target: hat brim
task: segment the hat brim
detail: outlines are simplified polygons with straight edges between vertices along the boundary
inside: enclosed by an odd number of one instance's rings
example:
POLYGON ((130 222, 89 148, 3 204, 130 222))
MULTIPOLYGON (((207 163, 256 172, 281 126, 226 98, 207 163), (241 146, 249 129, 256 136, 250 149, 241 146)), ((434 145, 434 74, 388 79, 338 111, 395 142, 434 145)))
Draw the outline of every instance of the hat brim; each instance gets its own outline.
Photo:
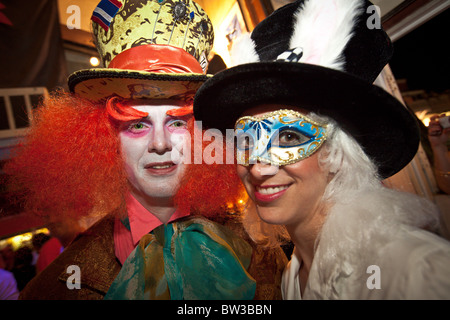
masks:
POLYGON ((384 179, 398 172, 411 161, 418 149, 420 138, 417 120, 410 110, 383 89, 354 76, 343 72, 310 64, 282 62, 257 62, 238 66, 222 71, 209 80, 198 90, 194 102, 194 115, 196 119, 203 121, 203 126, 222 130, 234 128, 235 121, 248 109, 259 105, 276 103, 282 106, 296 106, 332 118, 357 141, 366 153, 379 168, 379 175, 384 179))
POLYGON ((198 74, 194 73, 156 73, 141 71, 117 69, 97 68, 93 69, 81 70, 70 75, 68 81, 68 85, 71 92, 95 102, 102 101, 112 96, 119 96, 124 98, 137 99, 173 99, 188 100, 192 99, 199 88, 211 75, 198 74))

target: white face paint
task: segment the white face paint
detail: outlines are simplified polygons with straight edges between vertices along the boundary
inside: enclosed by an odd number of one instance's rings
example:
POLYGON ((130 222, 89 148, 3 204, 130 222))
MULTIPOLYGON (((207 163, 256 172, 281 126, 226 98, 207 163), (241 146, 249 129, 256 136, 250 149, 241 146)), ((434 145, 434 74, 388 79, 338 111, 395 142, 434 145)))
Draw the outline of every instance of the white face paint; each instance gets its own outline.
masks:
POLYGON ((180 101, 170 100, 148 100, 129 102, 135 109, 148 113, 148 117, 126 122, 122 125, 119 135, 129 181, 132 186, 132 194, 138 199, 154 203, 160 200, 162 202, 174 197, 177 191, 180 180, 184 172, 185 166, 182 162, 175 164, 172 159, 172 141, 180 140, 179 136, 185 137, 190 134, 187 129, 187 122, 192 115, 178 117, 166 115, 168 110, 179 108, 183 106, 180 101))

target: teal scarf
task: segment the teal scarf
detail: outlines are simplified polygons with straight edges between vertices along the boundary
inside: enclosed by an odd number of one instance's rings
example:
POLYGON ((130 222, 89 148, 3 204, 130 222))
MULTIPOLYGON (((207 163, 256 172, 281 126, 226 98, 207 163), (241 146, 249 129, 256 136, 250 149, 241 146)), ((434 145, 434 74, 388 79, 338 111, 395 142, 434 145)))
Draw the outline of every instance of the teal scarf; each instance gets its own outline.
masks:
POLYGON ((142 238, 137 246, 124 263, 121 270, 104 298, 110 300, 183 300, 228 300, 232 299, 241 300, 253 299, 256 287, 255 281, 246 271, 250 263, 252 252, 250 245, 242 239, 236 236, 223 226, 203 218, 197 217, 160 226, 142 238))

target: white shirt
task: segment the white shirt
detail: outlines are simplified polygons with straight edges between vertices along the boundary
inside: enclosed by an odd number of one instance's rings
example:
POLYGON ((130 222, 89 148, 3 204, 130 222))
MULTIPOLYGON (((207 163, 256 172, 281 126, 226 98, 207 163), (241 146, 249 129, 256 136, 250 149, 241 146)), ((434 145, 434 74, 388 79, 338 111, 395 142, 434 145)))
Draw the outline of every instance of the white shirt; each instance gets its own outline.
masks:
POLYGON ((299 272, 301 264, 300 260, 294 253, 285 270, 282 279, 282 293, 283 299, 291 300, 308 299, 416 299, 450 299, 450 242, 432 233, 419 229, 403 226, 399 226, 400 230, 387 244, 377 247, 376 241, 370 245, 375 246, 377 254, 365 261, 358 261, 358 265, 353 265, 346 260, 337 260, 328 266, 321 263, 321 252, 331 249, 318 246, 313 260, 303 298, 300 291, 299 272), (369 266, 376 266, 368 270, 369 266))
POLYGON ((300 285, 299 272, 301 265, 301 263, 295 254, 293 253, 290 260, 286 266, 282 276, 281 289, 282 287, 282 296, 283 300, 301 300, 301 289, 300 285))

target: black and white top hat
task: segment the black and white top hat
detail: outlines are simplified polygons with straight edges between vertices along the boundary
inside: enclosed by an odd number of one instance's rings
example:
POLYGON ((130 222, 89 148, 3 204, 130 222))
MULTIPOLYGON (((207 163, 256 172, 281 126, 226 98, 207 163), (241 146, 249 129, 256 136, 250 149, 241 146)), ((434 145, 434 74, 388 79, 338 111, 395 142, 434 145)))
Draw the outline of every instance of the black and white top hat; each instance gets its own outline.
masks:
POLYGON ((388 36, 376 22, 379 18, 373 5, 367 0, 298 0, 279 9, 260 23, 253 31, 249 38, 240 42, 238 48, 238 65, 219 73, 204 83, 197 93, 194 102, 194 114, 197 120, 202 120, 204 126, 223 130, 234 127, 235 122, 245 110, 261 104, 276 103, 283 107, 295 106, 332 118, 348 133, 356 139, 366 153, 377 165, 382 179, 391 176, 408 164, 417 152, 420 138, 416 117, 394 97, 373 83, 393 55, 393 46, 388 36))

